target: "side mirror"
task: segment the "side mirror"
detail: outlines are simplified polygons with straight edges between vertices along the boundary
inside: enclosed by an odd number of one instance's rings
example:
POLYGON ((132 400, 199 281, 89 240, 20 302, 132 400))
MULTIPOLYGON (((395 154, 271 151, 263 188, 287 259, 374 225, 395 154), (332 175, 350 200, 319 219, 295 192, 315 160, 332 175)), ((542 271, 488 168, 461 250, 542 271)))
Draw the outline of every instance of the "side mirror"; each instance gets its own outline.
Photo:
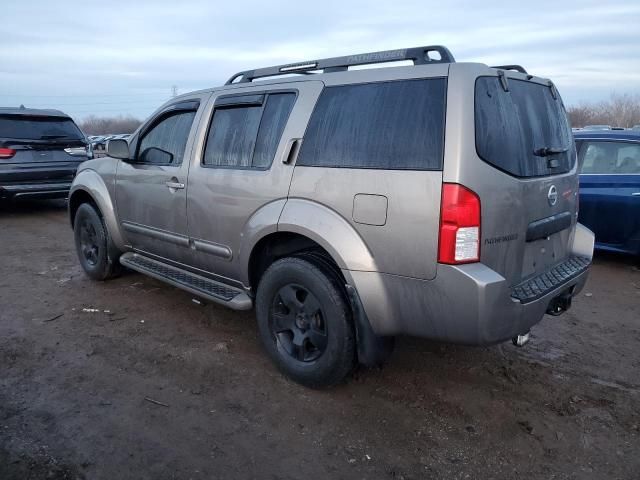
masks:
POLYGON ((128 141, 121 139, 113 139, 107 141, 107 147, 106 145, 107 155, 113 158, 124 160, 130 160, 130 155, 128 141))

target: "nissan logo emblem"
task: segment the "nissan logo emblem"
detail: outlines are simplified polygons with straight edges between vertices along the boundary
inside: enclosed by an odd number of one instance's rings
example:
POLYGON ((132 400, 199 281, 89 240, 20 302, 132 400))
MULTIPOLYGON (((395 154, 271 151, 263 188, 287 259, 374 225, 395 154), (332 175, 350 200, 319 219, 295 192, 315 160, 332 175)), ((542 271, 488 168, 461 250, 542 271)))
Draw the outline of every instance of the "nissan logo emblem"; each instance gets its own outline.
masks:
POLYGON ((549 188, 547 195, 548 201, 550 206, 555 206, 557 202, 558 198, 557 188, 553 185, 549 188))

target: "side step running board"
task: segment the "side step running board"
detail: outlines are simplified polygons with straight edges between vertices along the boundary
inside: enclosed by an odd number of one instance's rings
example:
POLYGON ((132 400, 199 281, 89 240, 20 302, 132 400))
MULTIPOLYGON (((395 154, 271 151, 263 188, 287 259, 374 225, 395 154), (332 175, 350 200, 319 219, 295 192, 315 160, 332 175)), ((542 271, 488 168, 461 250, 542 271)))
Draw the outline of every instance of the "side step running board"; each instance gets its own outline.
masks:
POLYGON ((235 310, 248 310, 252 308, 252 300, 245 291, 239 288, 235 288, 207 278, 133 252, 127 252, 120 257, 120 263, 126 267, 165 282, 211 301, 222 304, 235 310))

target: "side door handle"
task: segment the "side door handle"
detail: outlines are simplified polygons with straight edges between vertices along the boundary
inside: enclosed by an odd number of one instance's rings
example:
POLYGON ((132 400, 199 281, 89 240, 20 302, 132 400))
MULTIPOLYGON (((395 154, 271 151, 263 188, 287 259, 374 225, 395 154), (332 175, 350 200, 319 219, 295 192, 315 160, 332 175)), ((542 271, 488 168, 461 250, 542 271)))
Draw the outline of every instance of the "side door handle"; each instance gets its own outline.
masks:
POLYGON ((296 159, 299 152, 302 141, 303 140, 299 138, 294 138, 296 139, 291 139, 288 143, 283 155, 282 159, 282 163, 289 164, 293 163, 296 159))
POLYGON ((186 184, 175 181, 168 181, 164 184, 170 189, 175 190, 180 189, 184 189, 186 184))
POLYGON ((640 197, 640 192, 635 192, 630 195, 635 196, 636 196, 640 197))

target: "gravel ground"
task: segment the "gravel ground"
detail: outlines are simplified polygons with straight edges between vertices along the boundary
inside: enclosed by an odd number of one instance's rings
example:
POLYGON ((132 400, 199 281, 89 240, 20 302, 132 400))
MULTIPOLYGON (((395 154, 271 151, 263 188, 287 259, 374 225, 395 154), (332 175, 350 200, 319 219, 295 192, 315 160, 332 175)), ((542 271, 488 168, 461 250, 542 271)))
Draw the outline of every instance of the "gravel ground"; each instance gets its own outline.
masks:
POLYGON ((509 344, 488 348, 461 347, 408 338, 398 339, 396 351, 385 369, 357 371, 349 383, 326 391, 311 391, 286 380, 272 366, 261 349, 252 312, 237 313, 215 305, 196 305, 189 294, 133 272, 106 283, 89 281, 78 266, 63 202, 12 204, 0 209, 0 479, 298 479, 302 478, 413 479, 433 478, 640 479, 640 272, 630 257, 597 256, 588 285, 567 315, 545 318, 533 331, 533 340, 522 349, 509 344))

